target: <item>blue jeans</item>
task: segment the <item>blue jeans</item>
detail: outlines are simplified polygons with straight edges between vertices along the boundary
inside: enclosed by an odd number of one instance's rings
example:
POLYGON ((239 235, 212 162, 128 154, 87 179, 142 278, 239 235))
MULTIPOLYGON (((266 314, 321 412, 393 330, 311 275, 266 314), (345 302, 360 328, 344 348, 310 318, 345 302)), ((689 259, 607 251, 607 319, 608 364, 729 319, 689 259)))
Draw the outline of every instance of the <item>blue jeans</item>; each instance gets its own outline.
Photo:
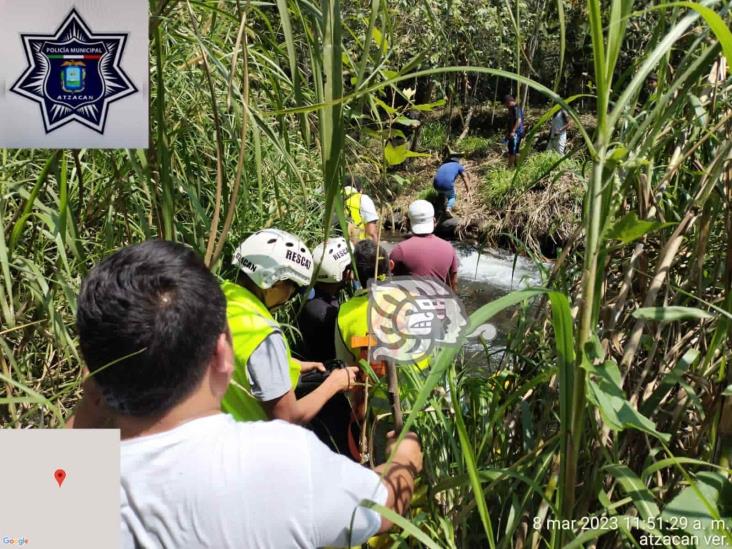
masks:
POLYGON ((517 155, 519 152, 520 144, 523 136, 518 134, 519 133, 514 133, 513 137, 507 139, 508 153, 510 155, 517 155))
POLYGON ((446 206, 446 210, 450 210, 454 207, 456 200, 456 192, 454 187, 450 190, 438 190, 437 193, 447 201, 446 206))

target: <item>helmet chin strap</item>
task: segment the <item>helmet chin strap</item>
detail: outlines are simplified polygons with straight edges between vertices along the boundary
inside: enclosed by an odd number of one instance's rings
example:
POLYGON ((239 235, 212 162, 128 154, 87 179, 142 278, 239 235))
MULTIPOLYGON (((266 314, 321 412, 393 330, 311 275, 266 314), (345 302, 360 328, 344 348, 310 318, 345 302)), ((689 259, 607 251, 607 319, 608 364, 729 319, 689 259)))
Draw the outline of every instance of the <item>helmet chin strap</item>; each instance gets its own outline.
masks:
POLYGON ((245 274, 241 274, 237 279, 237 283, 238 283, 246 288, 251 292, 269 309, 267 305, 265 290, 264 290, 257 286, 251 278, 245 274))

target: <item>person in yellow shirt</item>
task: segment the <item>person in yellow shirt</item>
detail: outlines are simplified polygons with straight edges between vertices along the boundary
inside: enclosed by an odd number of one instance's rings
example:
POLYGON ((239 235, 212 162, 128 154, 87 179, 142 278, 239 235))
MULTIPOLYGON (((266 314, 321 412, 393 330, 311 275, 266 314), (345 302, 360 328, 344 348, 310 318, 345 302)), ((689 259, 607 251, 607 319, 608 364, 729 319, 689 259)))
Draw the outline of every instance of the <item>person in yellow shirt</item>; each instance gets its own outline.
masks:
POLYGON ((282 419, 293 423, 302 424, 309 422, 329 399, 339 392, 348 390, 355 385, 357 367, 334 370, 321 386, 298 401, 294 391, 301 373, 316 369, 324 372, 324 365, 319 362, 301 362, 293 358, 281 328, 270 313, 297 295, 298 290, 309 287, 314 267, 313 258, 306 245, 292 234, 276 229, 266 229, 249 236, 235 251, 232 262, 240 271, 235 282, 223 282, 222 289, 227 301, 227 318, 232 337, 235 360, 235 369, 232 383, 223 399, 222 409, 239 420, 282 419))
POLYGON ((377 225, 379 218, 376 208, 373 201, 368 195, 364 194, 360 178, 350 176, 345 178, 343 191, 345 204, 345 212, 348 222, 349 238, 354 245, 360 240, 369 239, 376 241, 378 237, 377 225))
POLYGON ((357 275, 362 288, 356 291, 353 297, 341 305, 338 315, 335 334, 336 357, 348 364, 357 364, 361 357, 361 350, 352 345, 354 338, 363 338, 369 333, 368 324, 368 305, 369 301, 368 288, 368 281, 374 277, 375 271, 378 277, 388 276, 393 266, 393 262, 389 258, 389 254, 372 240, 361 240, 354 248, 354 257, 357 275))

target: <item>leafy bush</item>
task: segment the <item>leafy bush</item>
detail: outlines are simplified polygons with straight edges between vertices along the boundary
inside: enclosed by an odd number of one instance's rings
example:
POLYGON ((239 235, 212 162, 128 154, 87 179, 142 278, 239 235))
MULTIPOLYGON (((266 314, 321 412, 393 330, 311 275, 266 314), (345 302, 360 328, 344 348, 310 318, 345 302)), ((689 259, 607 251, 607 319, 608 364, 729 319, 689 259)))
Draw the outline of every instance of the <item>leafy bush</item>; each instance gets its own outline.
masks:
POLYGON ((424 149, 435 151, 440 151, 446 143, 447 137, 447 133, 445 125, 438 121, 429 121, 423 127, 420 136, 420 146, 424 149))
MULTIPOLYGON (((499 208, 504 206, 510 198, 519 195, 543 181, 550 179, 556 179, 568 173, 578 175, 582 172, 579 163, 573 159, 566 159, 557 166, 562 157, 554 151, 547 151, 529 156, 515 171, 504 168, 495 169, 487 173, 484 178, 481 190, 484 198, 489 207, 499 208)), ((580 199, 583 191, 582 186, 578 185, 576 189, 578 201, 580 199)))
POLYGON ((438 193, 434 188, 430 186, 419 193, 418 199, 426 200, 433 203, 436 203, 438 197, 438 193))
POLYGON ((483 155, 487 153, 493 142, 491 139, 480 136, 467 136, 455 147, 465 155, 471 156, 474 155, 483 155))

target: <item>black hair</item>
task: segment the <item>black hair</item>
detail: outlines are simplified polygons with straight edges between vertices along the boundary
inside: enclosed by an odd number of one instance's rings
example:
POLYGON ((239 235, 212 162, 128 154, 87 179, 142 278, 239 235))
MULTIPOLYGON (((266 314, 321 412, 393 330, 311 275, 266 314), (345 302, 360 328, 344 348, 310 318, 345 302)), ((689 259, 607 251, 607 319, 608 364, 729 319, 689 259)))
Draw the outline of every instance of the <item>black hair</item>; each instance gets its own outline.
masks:
POLYGON ((508 94, 506 95, 505 95, 503 99, 504 103, 507 102, 511 101, 515 101, 515 99, 512 95, 508 94))
POLYGON ((364 288, 367 286, 368 280, 374 278, 374 273, 377 267, 378 260, 378 275, 389 275, 389 256, 386 252, 383 247, 377 245, 373 240, 367 239, 358 242, 354 248, 354 254, 356 269, 359 281, 364 288))
POLYGON ((657 82, 658 80, 657 74, 655 73, 650 73, 647 78, 648 81, 653 81, 657 82))
POLYGON ((138 417, 150 416, 167 411, 193 392, 202 380, 220 334, 226 331, 226 301, 216 279, 193 250, 181 244, 159 240, 152 240, 119 250, 95 267, 83 281, 78 301, 76 325, 78 329, 82 354, 109 407, 120 414, 138 417))
POLYGON ((343 187, 350 186, 358 190, 358 191, 362 191, 364 187, 364 178, 361 176, 346 175, 343 180, 343 187))
POLYGON ((442 163, 453 161, 458 161, 461 155, 450 148, 447 144, 442 151, 442 163))

